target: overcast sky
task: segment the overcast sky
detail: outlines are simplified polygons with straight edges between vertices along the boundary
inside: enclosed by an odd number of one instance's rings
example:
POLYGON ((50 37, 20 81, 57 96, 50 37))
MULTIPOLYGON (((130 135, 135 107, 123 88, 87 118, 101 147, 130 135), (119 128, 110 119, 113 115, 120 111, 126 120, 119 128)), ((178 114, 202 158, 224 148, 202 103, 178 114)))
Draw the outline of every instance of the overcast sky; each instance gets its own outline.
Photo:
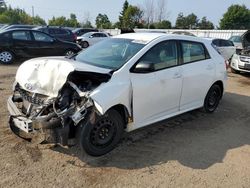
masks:
MULTIPOLYGON (((30 15, 32 12, 32 5, 34 8, 35 14, 40 16, 47 21, 53 16, 62 16, 69 17, 69 13, 75 13, 77 17, 80 22, 89 15, 90 19, 93 24, 95 23, 95 19, 98 13, 107 14, 109 18, 112 22, 118 21, 118 16, 120 11, 121 11, 124 0, 63 0, 6 0, 7 4, 13 7, 18 7, 26 10, 30 15)), ((167 6, 168 18, 174 25, 178 13, 182 12, 186 15, 193 12, 200 18, 206 16, 210 20, 216 25, 218 25, 220 19, 230 5, 235 4, 244 4, 250 9, 250 0, 167 0, 167 6)), ((128 0, 129 3, 133 5, 138 5, 142 7, 146 0, 128 0)))

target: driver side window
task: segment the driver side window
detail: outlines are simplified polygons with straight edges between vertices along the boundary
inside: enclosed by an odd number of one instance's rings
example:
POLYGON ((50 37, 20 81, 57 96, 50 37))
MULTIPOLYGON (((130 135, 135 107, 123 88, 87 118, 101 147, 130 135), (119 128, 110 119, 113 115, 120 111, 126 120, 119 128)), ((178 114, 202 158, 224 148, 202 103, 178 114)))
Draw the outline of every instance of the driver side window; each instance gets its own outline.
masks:
POLYGON ((154 68, 153 69, 152 71, 156 71, 171 67, 178 65, 177 46, 176 42, 174 41, 164 41, 151 48, 140 60, 138 64, 140 64, 140 62, 143 62, 143 64, 153 64, 150 66, 154 68))

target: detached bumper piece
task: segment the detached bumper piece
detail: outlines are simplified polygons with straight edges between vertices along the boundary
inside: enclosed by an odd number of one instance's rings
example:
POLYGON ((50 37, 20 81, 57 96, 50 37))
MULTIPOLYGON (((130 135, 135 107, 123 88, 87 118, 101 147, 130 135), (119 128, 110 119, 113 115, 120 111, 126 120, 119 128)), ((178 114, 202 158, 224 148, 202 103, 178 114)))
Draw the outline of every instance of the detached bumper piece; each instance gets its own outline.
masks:
POLYGON ((66 123, 65 124, 66 120, 63 120, 57 116, 56 114, 51 114, 47 116, 38 117, 33 119, 32 120, 25 116, 17 107, 12 97, 10 97, 7 102, 8 110, 10 114, 9 123, 11 129, 14 133, 20 137, 35 143, 59 143, 63 145, 67 145, 68 141, 69 133, 69 128, 70 122, 66 123), (65 122, 62 124, 63 121, 65 122))

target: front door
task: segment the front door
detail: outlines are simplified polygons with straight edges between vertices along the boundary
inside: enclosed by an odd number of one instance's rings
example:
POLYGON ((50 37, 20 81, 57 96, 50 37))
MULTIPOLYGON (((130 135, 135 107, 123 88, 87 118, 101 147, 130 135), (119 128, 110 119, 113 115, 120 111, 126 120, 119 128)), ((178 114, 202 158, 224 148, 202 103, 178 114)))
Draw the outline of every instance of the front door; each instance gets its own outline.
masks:
POLYGON ((179 111, 179 104, 181 95, 182 81, 182 75, 180 71, 181 70, 178 64, 177 46, 175 41, 165 41, 158 44, 149 50, 138 62, 137 67, 141 64, 152 64, 153 69, 145 73, 139 73, 135 71, 130 74, 133 90, 133 112, 134 120, 136 128, 138 128, 160 120, 165 119, 168 115, 173 114, 179 111))

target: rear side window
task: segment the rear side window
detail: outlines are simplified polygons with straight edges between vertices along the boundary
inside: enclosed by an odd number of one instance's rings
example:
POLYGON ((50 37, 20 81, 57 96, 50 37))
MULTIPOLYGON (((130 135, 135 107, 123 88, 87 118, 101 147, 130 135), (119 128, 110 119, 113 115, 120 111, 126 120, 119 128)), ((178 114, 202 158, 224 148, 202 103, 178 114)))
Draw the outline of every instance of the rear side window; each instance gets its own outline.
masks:
POLYGON ((212 41, 212 44, 218 47, 220 47, 220 40, 216 39, 212 41))
POLYGON ((221 46, 226 46, 224 47, 230 46, 234 46, 234 45, 231 41, 227 40, 221 40, 221 46))
POLYGON ((184 42, 181 42, 182 53, 183 61, 184 64, 193 62, 207 59, 208 57, 207 52, 203 44, 202 43, 192 42, 182 41, 184 42))
POLYGON ((45 42, 53 42, 53 39, 49 36, 43 33, 33 31, 33 35, 36 41, 45 42))
POLYGON ((63 29, 51 28, 50 27, 49 32, 50 34, 59 35, 63 35, 68 34, 68 31, 63 29))
POLYGON ((31 36, 29 31, 13 31, 12 36, 13 39, 20 40, 24 40, 28 41, 31 40, 31 36))
POLYGON ((99 37, 108 37, 104 34, 102 33, 98 34, 101 36, 99 37))

